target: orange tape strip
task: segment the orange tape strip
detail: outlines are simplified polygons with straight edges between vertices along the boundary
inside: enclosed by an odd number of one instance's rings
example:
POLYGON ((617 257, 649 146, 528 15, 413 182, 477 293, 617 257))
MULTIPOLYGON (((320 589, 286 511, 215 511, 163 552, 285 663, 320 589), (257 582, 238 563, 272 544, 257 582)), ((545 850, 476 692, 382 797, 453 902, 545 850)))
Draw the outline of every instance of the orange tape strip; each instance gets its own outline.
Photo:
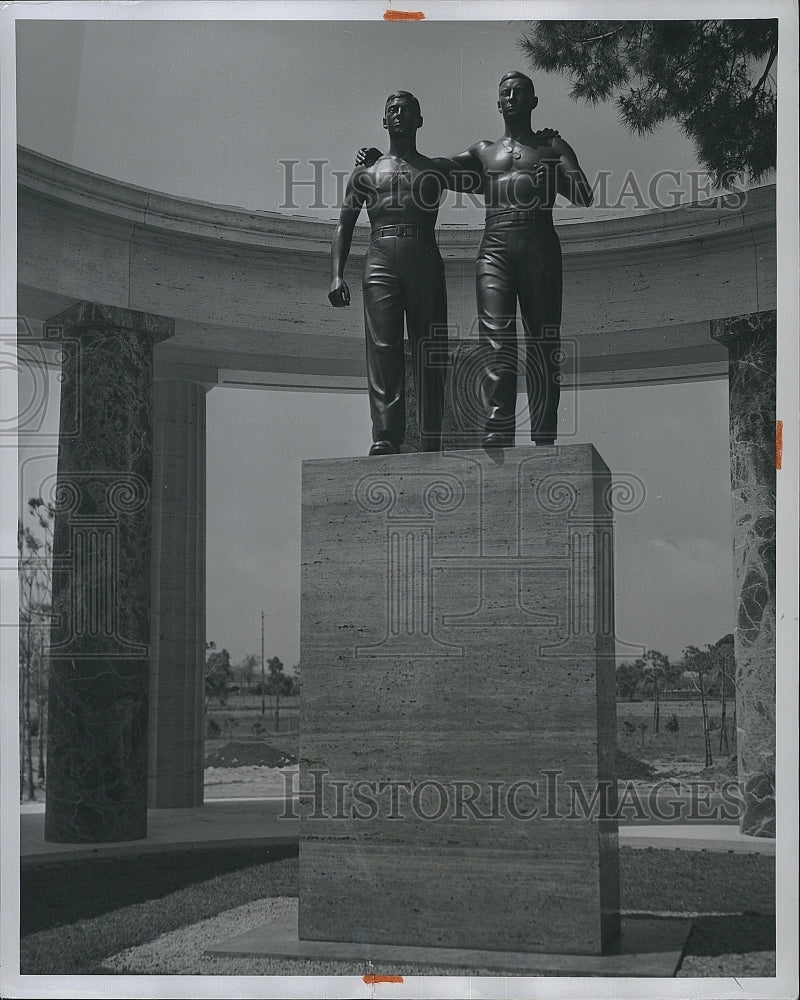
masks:
POLYGON ((365 984, 370 985, 387 982, 396 983, 403 983, 403 976, 394 976, 390 975, 384 976, 367 974, 362 977, 365 984))
POLYGON ((383 13, 383 19, 389 21, 419 21, 425 19, 424 11, 399 11, 389 9, 383 13))
POLYGON ((776 423, 775 450, 775 461, 776 469, 780 470, 782 466, 783 438, 783 420, 777 420, 776 423))

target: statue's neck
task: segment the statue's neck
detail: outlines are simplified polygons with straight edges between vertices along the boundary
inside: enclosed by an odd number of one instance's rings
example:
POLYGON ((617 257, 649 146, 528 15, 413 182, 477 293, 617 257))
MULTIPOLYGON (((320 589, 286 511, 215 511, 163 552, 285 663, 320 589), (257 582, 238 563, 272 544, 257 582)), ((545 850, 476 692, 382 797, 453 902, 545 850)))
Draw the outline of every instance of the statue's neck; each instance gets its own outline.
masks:
POLYGON ((512 139, 521 142, 531 137, 532 133, 530 118, 526 120, 521 120, 517 122, 506 122, 504 137, 512 139))
POLYGON ((409 159, 417 154, 416 144, 414 136, 407 137, 401 136, 392 136, 390 140, 389 154, 405 159, 409 159))

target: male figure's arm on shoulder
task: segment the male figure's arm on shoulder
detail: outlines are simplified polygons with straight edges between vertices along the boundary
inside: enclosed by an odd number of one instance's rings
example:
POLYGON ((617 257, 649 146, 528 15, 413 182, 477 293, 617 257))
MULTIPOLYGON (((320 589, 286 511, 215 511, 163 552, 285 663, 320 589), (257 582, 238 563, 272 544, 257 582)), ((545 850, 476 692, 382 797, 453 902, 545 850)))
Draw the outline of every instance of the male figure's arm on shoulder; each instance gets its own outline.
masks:
POLYGON ((586 177, 580 166, 574 150, 564 139, 557 135, 551 141, 553 150, 559 157, 557 176, 557 187, 558 193, 567 198, 572 204, 582 207, 590 207, 593 201, 593 193, 586 177))
POLYGON ((366 199, 366 190, 364 182, 365 168, 357 166, 348 180, 343 203, 331 246, 331 284, 328 296, 330 303, 336 307, 342 307, 350 305, 350 293, 349 288, 343 276, 351 245, 353 232, 359 215, 366 199))
POLYGON ((488 140, 481 140, 471 145, 467 150, 450 157, 432 157, 432 161, 444 177, 448 188, 452 190, 470 193, 483 193, 483 165, 480 155, 481 151, 493 144, 488 140))

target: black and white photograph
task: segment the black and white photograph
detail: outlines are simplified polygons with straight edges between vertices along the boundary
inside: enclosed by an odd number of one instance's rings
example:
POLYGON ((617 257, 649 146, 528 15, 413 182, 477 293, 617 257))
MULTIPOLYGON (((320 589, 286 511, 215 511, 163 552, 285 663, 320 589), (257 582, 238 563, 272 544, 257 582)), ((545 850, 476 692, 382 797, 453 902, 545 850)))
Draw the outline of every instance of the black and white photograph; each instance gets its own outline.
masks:
POLYGON ((798 993, 798 66, 798 8, 786 0, 683 3, 499 2, 18 2, 0 9, 0 353, 2 790, 0 992, 3 997, 788 997, 798 993))

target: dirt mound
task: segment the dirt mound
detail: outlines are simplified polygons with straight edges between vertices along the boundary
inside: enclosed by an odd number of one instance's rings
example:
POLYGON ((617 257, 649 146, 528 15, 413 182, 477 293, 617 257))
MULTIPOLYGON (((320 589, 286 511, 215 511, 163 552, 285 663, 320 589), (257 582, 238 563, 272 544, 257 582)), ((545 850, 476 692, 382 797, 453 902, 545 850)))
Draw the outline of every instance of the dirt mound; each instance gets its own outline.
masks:
POLYGON ((645 781, 653 778, 655 773, 651 766, 635 757, 617 748, 616 751, 616 761, 617 779, 628 781, 641 780, 645 781))
POLYGON ((248 742, 235 740, 206 755, 204 767, 231 768, 246 766, 264 766, 278 768, 298 763, 297 756, 274 747, 267 743, 254 741, 248 742))

